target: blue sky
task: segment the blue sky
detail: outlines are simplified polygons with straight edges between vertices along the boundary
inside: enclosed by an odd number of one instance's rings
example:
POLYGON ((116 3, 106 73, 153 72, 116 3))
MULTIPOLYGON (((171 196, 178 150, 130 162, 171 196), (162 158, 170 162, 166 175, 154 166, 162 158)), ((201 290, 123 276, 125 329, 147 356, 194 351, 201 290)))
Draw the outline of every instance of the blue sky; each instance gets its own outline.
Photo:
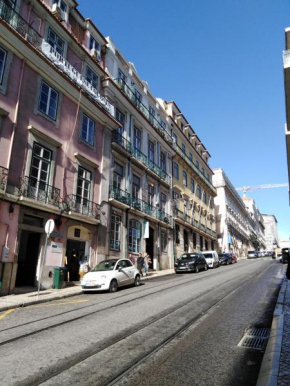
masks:
MULTIPOLYGON (((79 0, 79 9, 85 17, 90 17, 105 36, 110 36, 127 59, 135 64, 140 77, 148 82, 153 95, 176 102, 211 154, 210 164, 212 168, 222 167, 234 186, 256 185, 288 182, 284 128, 285 120, 285 105, 282 54, 285 43, 284 29, 290 25, 290 0, 169 0, 165 1, 151 0, 144 2, 133 0, 109 0, 103 1, 79 0)), ((249 192, 248 196, 253 198, 262 213, 273 214, 277 217, 280 237, 290 239, 290 216, 288 188, 275 188, 249 192)))

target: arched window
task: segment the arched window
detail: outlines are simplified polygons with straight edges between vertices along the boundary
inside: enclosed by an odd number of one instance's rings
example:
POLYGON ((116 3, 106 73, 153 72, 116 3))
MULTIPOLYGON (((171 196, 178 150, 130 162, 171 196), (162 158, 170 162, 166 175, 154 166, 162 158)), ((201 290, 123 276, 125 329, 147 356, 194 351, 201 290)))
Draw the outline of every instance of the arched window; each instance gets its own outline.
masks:
POLYGON ((141 234, 141 223, 135 220, 130 220, 129 223, 129 252, 140 252, 141 250, 140 246, 141 234))

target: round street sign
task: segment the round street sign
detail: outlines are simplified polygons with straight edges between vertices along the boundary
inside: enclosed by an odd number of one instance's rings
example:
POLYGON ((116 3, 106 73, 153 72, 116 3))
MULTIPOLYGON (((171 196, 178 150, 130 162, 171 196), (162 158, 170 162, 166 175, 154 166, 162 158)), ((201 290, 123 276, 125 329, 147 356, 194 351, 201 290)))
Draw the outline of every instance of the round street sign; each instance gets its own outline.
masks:
POLYGON ((55 225, 54 220, 51 219, 47 221, 45 225, 45 231, 48 237, 49 237, 50 233, 51 234, 53 230, 55 225))

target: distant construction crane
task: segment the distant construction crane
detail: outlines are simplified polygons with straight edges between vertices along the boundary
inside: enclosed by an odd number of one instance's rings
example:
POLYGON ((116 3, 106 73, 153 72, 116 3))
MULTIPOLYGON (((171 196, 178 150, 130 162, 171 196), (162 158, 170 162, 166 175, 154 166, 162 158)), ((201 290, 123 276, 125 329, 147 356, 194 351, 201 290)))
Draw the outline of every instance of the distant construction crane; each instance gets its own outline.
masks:
POLYGON ((243 193, 243 197, 247 197, 246 196, 247 191, 249 191, 261 189, 275 188, 284 187, 289 187, 289 184, 287 183, 284 183, 280 184, 269 184, 253 186, 246 186, 238 188, 235 189, 238 191, 242 191, 243 193))

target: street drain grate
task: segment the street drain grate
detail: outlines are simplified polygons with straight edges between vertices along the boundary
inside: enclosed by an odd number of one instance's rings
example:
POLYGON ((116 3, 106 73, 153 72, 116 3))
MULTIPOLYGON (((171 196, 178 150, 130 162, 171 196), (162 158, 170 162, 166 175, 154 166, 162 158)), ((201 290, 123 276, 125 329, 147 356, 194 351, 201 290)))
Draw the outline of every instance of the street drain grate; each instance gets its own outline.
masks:
POLYGON ((266 344, 269 337, 270 330, 267 328, 249 328, 241 340, 238 345, 239 347, 255 349, 256 350, 263 350, 266 344))

